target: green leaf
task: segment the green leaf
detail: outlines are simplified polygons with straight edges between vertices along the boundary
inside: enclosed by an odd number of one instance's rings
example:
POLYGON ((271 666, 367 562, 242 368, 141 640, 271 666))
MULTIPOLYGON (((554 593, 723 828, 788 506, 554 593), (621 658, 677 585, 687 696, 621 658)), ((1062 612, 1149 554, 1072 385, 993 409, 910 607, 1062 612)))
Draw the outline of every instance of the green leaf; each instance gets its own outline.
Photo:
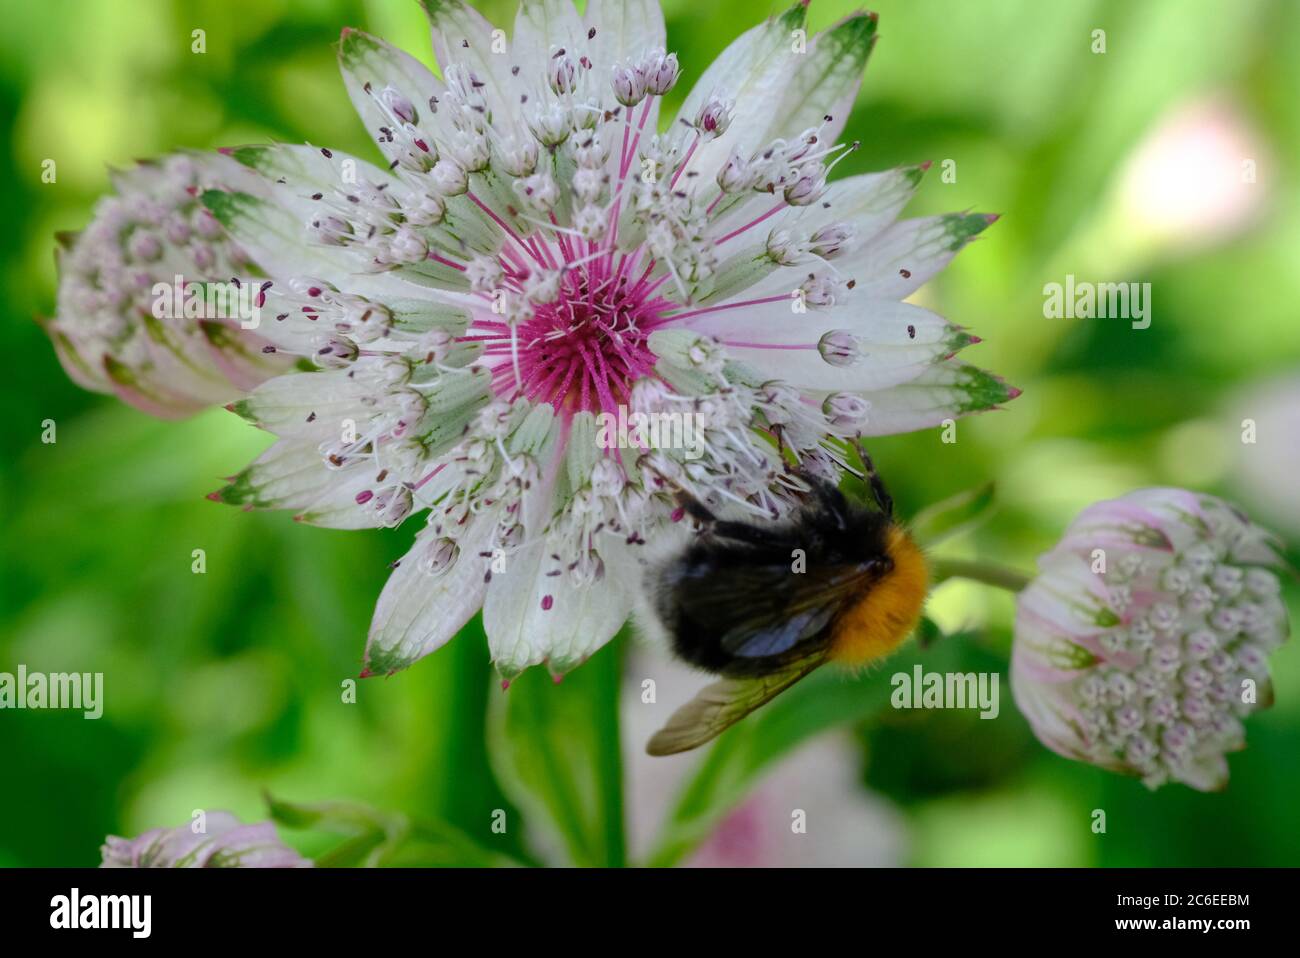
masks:
POLYGON ((964 491, 927 507, 915 515, 909 524, 910 532, 923 547, 931 548, 949 539, 970 531, 982 524, 993 514, 996 499, 994 483, 989 483, 964 491))
POLYGON ((821 668, 719 737, 683 789, 645 865, 659 867, 673 866, 689 854, 747 794, 769 767, 812 737, 834 727, 867 719, 887 708, 893 690, 889 677, 896 672, 908 672, 919 662, 929 671, 946 671, 958 660, 959 643, 951 642, 923 652, 912 643, 877 669, 850 677, 832 668, 821 668))
POLYGON ((621 643, 616 638, 557 684, 544 669, 530 668, 513 681, 506 692, 493 694, 489 710, 488 742, 492 763, 504 793, 522 810, 526 820, 564 850, 570 862, 582 866, 622 866, 625 855, 622 815, 622 780, 618 712, 621 643))
POLYGON ((413 821, 401 814, 382 811, 360 803, 332 802, 297 804, 275 799, 268 793, 265 797, 273 820, 288 829, 320 831, 345 836, 342 842, 315 856, 317 867, 486 867, 520 864, 512 858, 483 848, 452 826, 442 821, 413 821))

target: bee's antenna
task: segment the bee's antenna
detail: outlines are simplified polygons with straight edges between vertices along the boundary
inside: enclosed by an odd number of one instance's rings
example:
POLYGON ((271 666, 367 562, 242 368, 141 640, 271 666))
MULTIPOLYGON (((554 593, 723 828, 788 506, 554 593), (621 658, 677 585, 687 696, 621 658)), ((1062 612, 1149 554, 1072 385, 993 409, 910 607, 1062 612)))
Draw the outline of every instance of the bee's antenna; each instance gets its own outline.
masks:
POLYGON ((873 462, 864 445, 860 439, 854 439, 855 443, 866 471, 866 480, 871 490, 874 499, 884 516, 892 518, 893 508, 893 501, 882 480, 877 473, 873 462))

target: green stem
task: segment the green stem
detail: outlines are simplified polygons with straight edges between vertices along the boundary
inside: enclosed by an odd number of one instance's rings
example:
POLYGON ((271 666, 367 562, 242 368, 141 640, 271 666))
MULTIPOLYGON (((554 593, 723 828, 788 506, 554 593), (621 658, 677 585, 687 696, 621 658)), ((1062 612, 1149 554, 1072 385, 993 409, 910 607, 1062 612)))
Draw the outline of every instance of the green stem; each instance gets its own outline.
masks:
POLYGON ((1013 592, 1019 592, 1029 584, 1031 577, 1017 570, 979 560, 970 560, 939 558, 932 561, 933 580, 935 585, 951 578, 963 578, 1000 588, 1013 592))

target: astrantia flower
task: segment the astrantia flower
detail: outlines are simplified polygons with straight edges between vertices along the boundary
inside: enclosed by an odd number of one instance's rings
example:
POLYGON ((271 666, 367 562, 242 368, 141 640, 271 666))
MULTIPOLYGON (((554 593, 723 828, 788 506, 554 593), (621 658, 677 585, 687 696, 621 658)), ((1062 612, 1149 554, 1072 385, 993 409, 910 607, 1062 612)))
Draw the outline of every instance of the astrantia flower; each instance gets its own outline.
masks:
MULTIPOLYGON (((203 189, 250 179, 241 166, 217 156, 199 159, 180 153, 112 175, 116 192, 98 202, 93 222, 81 233, 61 235, 57 317, 44 323, 68 376, 85 388, 114 395, 153 415, 172 419, 235 398, 288 366, 232 315, 207 315, 206 280, 233 285, 237 294, 239 277, 248 277, 248 260, 200 199, 203 189)), ((246 288, 244 298, 256 298, 258 290, 246 288)))
POLYGON ((311 867, 312 863, 281 842, 271 822, 244 825, 230 813, 217 811, 206 814, 203 831, 197 833, 192 822, 170 829, 153 829, 132 840, 109 835, 102 849, 102 868, 164 868, 179 867, 202 868, 238 867, 251 868, 278 868, 311 867))
POLYGON ((781 462, 837 479, 844 463, 843 437, 904 432, 996 405, 1017 391, 952 356, 976 339, 933 313, 902 302, 994 218, 959 214, 897 221, 925 166, 829 180, 852 147, 837 143, 875 38, 875 15, 855 14, 802 47, 791 38, 805 24, 803 4, 743 35, 701 76, 670 123, 660 124, 660 103, 682 74, 655 2, 589 2, 584 20, 567 0, 524 2, 509 41, 464 3, 425 1, 443 80, 400 51, 359 31, 344 31, 339 55, 347 89, 386 161, 383 168, 330 149, 279 146, 236 149, 231 155, 264 178, 257 191, 211 191, 204 200, 271 278, 262 333, 284 350, 312 356, 320 369, 270 380, 233 408, 280 439, 215 498, 249 507, 291 508, 305 521, 340 528, 394 525, 425 509, 429 518, 380 597, 366 652, 366 674, 394 672, 440 647, 481 608, 493 658, 505 678, 543 661, 557 675, 575 666, 615 634, 632 607, 642 546, 674 528, 677 486, 720 508, 766 516, 784 515, 806 487, 781 462), (632 418, 649 428, 610 428, 632 418))
POLYGON ((1075 520, 1058 546, 1040 559, 1038 576, 1019 596, 1011 674, 1014 697, 1042 742, 1062 755, 1141 777, 1152 788, 1172 779, 1204 791, 1223 786, 1229 775, 1224 753, 1244 747, 1243 717, 1272 702, 1267 656, 1287 638, 1289 629, 1275 568, 1279 560, 1268 535, 1223 500, 1176 489, 1147 489, 1089 507, 1075 520))

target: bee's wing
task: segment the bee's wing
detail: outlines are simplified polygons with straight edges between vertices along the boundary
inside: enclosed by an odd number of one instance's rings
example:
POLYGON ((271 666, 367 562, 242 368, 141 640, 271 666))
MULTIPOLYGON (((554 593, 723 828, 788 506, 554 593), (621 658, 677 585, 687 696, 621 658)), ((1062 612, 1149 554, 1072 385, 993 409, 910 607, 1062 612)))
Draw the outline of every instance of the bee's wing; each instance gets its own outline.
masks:
POLYGON ((850 565, 834 565, 795 574, 788 566, 737 566, 711 571, 710 575, 682 591, 680 602, 693 620, 705 626, 715 626, 718 644, 729 653, 743 658, 758 659, 782 654, 822 633, 846 597, 862 587, 863 580, 876 573, 874 562, 850 565))
POLYGON ((693 749, 708 742, 814 670, 824 662, 824 653, 816 653, 791 663, 783 669, 760 677, 725 679, 706 686, 688 703, 677 710, 663 727, 651 737, 646 747, 648 754, 657 756, 668 755, 693 749))

